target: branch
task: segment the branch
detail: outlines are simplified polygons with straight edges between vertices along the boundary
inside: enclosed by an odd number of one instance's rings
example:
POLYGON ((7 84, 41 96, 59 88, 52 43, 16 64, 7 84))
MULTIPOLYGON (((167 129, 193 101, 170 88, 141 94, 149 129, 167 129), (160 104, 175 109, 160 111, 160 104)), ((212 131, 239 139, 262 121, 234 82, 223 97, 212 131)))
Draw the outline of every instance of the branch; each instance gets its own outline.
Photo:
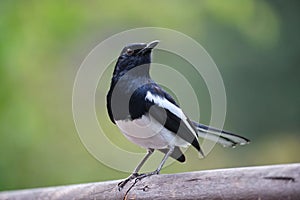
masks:
POLYGON ((175 174, 156 175, 137 182, 125 197, 127 189, 132 185, 134 181, 127 184, 123 190, 119 191, 117 185, 119 181, 112 181, 64 186, 0 192, 0 200, 11 200, 20 199, 24 200, 41 199, 63 200, 67 199, 78 199, 82 200, 87 199, 176 199, 300 199, 300 164, 287 164, 281 165, 225 169, 204 171, 175 174))

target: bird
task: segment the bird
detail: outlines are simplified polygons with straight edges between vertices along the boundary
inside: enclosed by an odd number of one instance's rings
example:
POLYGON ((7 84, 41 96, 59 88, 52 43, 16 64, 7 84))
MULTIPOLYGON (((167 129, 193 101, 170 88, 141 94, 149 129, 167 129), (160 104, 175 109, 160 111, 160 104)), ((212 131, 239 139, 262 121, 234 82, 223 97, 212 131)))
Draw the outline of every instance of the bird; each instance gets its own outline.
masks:
POLYGON ((106 105, 108 114, 110 119, 120 130, 128 140, 147 150, 147 152, 145 156, 136 167, 130 176, 118 184, 120 191, 130 180, 134 179, 148 177, 154 175, 159 174, 167 159, 170 157, 180 162, 185 162, 185 156, 180 147, 192 146, 199 152, 200 156, 205 156, 203 151, 199 143, 199 138, 205 138, 218 143, 226 147, 233 147, 240 145, 248 144, 250 140, 242 136, 226 131, 204 125, 189 119, 172 96, 165 91, 162 87, 151 78, 149 74, 153 49, 160 43, 158 39, 148 43, 132 43, 127 45, 122 49, 115 66, 112 76, 109 90, 106 97, 106 105), (155 150, 162 152, 164 156, 157 169, 152 172, 141 174, 138 172, 155 150))

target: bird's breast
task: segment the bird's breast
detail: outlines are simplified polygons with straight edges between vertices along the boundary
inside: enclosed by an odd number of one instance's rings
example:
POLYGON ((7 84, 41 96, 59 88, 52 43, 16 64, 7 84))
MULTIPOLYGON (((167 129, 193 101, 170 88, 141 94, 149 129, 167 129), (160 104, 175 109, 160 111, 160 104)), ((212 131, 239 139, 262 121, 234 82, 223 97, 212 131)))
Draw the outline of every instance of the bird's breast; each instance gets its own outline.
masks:
POLYGON ((133 120, 117 120, 116 123, 119 128, 126 138, 132 142, 142 147, 147 148, 161 149, 166 148, 169 146, 182 146, 186 147, 188 144, 187 142, 178 137, 173 133, 167 129, 157 121, 153 118, 151 116, 143 115, 141 118, 133 120))

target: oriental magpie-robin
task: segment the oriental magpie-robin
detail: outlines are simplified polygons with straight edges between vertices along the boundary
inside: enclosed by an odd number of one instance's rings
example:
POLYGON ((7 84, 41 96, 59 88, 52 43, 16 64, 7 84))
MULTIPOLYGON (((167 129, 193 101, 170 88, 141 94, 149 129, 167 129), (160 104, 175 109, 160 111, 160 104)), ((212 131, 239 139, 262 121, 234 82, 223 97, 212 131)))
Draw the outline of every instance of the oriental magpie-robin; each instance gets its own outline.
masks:
POLYGON ((136 178, 141 178, 153 175, 158 174, 169 156, 180 162, 185 162, 185 157, 180 148, 192 145, 203 157, 204 155, 198 141, 198 137, 205 138, 216 142, 226 147, 232 147, 249 143, 249 140, 241 136, 221 130, 206 126, 190 120, 184 113, 172 97, 150 78, 149 72, 152 50, 160 41, 153 41, 147 44, 145 43, 136 43, 125 46, 121 52, 113 72, 110 89, 107 95, 107 108, 109 116, 112 122, 115 123, 128 140, 148 150, 147 154, 137 166, 131 175, 125 180, 119 183, 119 190, 130 180, 136 178), (147 174, 137 174, 142 166, 154 151, 158 150, 165 154, 163 159, 155 171, 147 174))

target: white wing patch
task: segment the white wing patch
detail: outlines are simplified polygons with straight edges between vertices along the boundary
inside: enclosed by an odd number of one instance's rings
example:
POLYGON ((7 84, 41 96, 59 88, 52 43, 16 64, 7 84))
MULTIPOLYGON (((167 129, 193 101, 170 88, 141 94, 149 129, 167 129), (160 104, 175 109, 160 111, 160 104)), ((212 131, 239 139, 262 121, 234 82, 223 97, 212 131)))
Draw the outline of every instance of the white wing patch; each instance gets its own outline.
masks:
POLYGON ((187 120, 187 118, 181 109, 169 101, 165 98, 163 98, 159 96, 153 94, 149 91, 148 91, 146 96, 145 99, 150 101, 153 102, 159 106, 168 110, 181 119, 197 139, 197 134, 195 130, 187 120))
POLYGON ((153 102, 159 106, 163 108, 167 109, 175 115, 180 118, 182 118, 184 115, 181 109, 169 101, 165 98, 162 98, 156 95, 153 95, 149 90, 145 98, 146 99, 153 102))

